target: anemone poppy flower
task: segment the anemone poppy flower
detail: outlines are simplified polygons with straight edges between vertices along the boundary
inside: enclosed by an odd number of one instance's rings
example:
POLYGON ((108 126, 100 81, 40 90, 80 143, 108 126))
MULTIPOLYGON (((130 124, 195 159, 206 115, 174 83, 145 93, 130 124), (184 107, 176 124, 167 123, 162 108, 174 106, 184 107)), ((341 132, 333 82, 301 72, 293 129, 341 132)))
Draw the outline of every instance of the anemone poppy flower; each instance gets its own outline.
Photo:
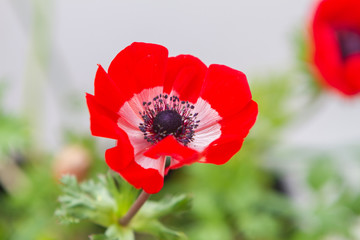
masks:
POLYGON ((117 146, 107 150, 105 154, 106 161, 110 168, 117 172, 130 183, 137 188, 142 188, 146 192, 151 194, 160 191, 163 185, 165 175, 169 170, 197 162, 219 164, 225 164, 241 147, 244 139, 255 122, 258 112, 257 105, 252 99, 246 76, 241 72, 222 65, 211 65, 207 67, 198 59, 190 55, 180 55, 176 57, 168 57, 168 52, 166 48, 160 45, 144 43, 133 43, 120 52, 111 63, 107 73, 99 64, 95 79, 95 95, 86 95, 90 116, 90 127, 93 135, 117 140, 117 146), (170 159, 170 163, 166 166, 166 159, 170 159))
POLYGON ((360 92, 360 4, 360 0, 323 0, 318 3, 312 22, 311 34, 313 45, 313 61, 319 72, 323 83, 336 89, 346 95, 354 95, 360 92))

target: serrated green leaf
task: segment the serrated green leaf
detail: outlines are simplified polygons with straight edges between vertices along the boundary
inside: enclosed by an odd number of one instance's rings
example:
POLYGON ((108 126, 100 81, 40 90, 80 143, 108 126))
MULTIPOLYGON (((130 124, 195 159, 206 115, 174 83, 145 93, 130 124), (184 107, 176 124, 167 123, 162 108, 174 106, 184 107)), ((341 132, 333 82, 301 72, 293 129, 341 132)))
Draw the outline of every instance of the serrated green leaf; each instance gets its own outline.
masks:
POLYGON ((57 216, 62 224, 66 224, 79 223, 80 221, 80 219, 69 215, 62 209, 57 209, 55 212, 55 216, 57 216))
POLYGON ((102 226, 107 227, 105 234, 101 235, 92 235, 90 239, 97 240, 134 240, 134 231, 150 234, 161 239, 187 239, 183 233, 171 230, 157 220, 161 217, 190 209, 191 203, 191 197, 186 195, 165 198, 159 202, 151 201, 146 202, 137 215, 131 221, 129 225, 125 227, 118 224, 119 219, 126 213, 133 203, 137 195, 137 191, 131 186, 123 181, 120 177, 108 175, 109 176, 99 176, 97 181, 89 180, 80 184, 76 180, 74 176, 64 176, 61 181, 63 185, 62 189, 64 194, 58 198, 61 205, 59 209, 56 210, 55 215, 59 217, 62 223, 76 223, 82 220, 89 220, 102 226))
POLYGON ((95 223, 105 227, 109 226, 116 221, 115 211, 116 209, 116 205, 113 198, 105 186, 106 184, 105 176, 99 176, 97 183, 91 180, 78 184, 74 176, 64 176, 61 181, 64 184, 62 188, 64 195, 60 196, 58 199, 61 205, 59 209, 56 211, 56 215, 62 219, 62 222, 77 222, 83 219, 87 219, 95 223))

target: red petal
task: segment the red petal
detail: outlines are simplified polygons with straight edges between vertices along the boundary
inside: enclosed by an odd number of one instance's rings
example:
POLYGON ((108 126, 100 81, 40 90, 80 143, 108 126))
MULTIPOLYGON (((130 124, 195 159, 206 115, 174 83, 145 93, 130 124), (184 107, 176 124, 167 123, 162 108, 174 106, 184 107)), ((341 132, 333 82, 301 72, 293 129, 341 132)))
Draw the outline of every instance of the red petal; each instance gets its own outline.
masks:
POLYGON ((90 115, 90 127, 91 131, 94 136, 106 137, 107 138, 118 139, 127 138, 126 133, 117 126, 117 121, 118 117, 114 112, 110 111, 98 103, 96 97, 90 94, 86 94, 87 103, 90 115))
POLYGON ((222 135, 228 135, 226 134, 233 135, 231 134, 238 135, 244 138, 248 135, 249 131, 254 124, 256 120, 258 113, 258 108, 257 103, 251 100, 243 109, 234 116, 233 117, 224 119, 219 122, 220 125, 221 123, 221 129, 222 135))
POLYGON ((252 97, 246 77, 242 72, 238 71, 223 65, 210 65, 205 80, 203 88, 201 92, 200 96, 210 104, 212 108, 216 110, 222 118, 230 116, 239 112, 242 108, 248 104, 252 97))
POLYGON ((180 56, 168 58, 168 62, 166 76, 164 86, 164 92, 170 93, 173 89, 179 94, 179 98, 184 101, 189 101, 195 103, 199 96, 201 88, 203 83, 207 68, 205 64, 203 63, 197 58, 190 55, 178 55, 180 56))
POLYGON ((138 164, 134 161, 132 161, 126 168, 118 172, 127 180, 127 181, 135 187, 137 188, 141 188, 146 192, 150 194, 154 194, 160 191, 163 186, 164 182, 164 178, 163 177, 159 172, 159 171, 151 168, 147 169, 145 169, 138 164))
POLYGON ((322 24, 318 24, 317 26, 314 26, 315 47, 314 58, 314 62, 323 78, 325 85, 329 85, 337 89, 346 89, 347 87, 346 81, 343 80, 341 69, 342 67, 342 62, 339 48, 337 38, 334 31, 330 26, 322 24))
POLYGON ((113 170, 117 172, 119 172, 125 168, 133 161, 134 161, 134 150, 128 139, 123 139, 118 141, 117 146, 106 150, 105 157, 107 165, 113 170))
MULTIPOLYGON (((163 177, 158 170, 150 168, 146 169, 142 167, 134 161, 134 150, 129 141, 119 141, 116 147, 107 150, 105 155, 107 163, 111 169, 117 172, 131 184, 135 187, 144 189, 147 193, 152 194, 156 193, 162 189, 163 183, 163 177)), ((161 161, 157 159, 153 161, 161 161)))
POLYGON ((226 163, 231 157, 239 151, 242 145, 244 138, 248 135, 250 128, 254 125, 258 113, 258 109, 257 105, 254 101, 250 101, 250 103, 240 112, 235 116, 229 119, 225 119, 220 121, 222 134, 221 134, 220 138, 214 141, 204 150, 203 154, 204 158, 200 162, 208 163, 219 164, 218 165, 226 163))
POLYGON ((144 153, 144 155, 151 158, 156 159, 162 156, 170 156, 179 161, 183 163, 182 165, 191 163, 195 161, 199 158, 199 154, 198 152, 179 143, 177 141, 173 136, 167 136, 167 137, 151 147, 151 148, 144 153))
POLYGON ((200 162, 207 163, 211 163, 219 165, 226 163, 229 159, 239 151, 241 147, 244 139, 236 135, 227 135, 223 137, 221 137, 210 144, 208 148, 204 151, 204 158, 200 160, 200 162))
POLYGON ((360 92, 360 55, 356 55, 349 58, 346 63, 344 70, 344 78, 347 79, 348 82, 351 88, 345 93, 349 95, 354 95, 360 92))
POLYGON ((116 85, 114 82, 101 66, 102 65, 98 65, 98 68, 95 79, 95 95, 100 104, 107 107, 108 108, 114 112, 117 113, 124 102, 123 95, 120 90, 116 85))
POLYGON ((135 93, 139 93, 144 89, 151 88, 163 85, 168 52, 166 48, 160 45, 143 43, 133 43, 120 52, 114 59, 110 65, 108 72, 111 77, 120 89, 124 89, 122 97, 126 100, 130 99, 135 93))
POLYGON ((334 24, 334 23, 343 26, 350 26, 352 25, 359 26, 360 22, 360 17, 358 11, 360 8, 360 2, 357 0, 325 0, 327 1, 322 0, 319 4, 316 14, 316 21, 322 21, 334 24))

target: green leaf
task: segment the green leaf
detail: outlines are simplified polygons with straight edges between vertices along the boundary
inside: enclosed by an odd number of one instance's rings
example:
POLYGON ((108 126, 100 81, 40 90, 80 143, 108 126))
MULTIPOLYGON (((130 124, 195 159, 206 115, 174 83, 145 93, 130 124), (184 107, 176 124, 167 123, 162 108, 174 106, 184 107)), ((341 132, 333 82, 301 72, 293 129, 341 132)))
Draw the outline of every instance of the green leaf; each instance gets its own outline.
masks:
POLYGON ((91 180, 78 184, 74 176, 64 176, 61 181, 64 184, 62 188, 64 195, 60 196, 58 199, 61 205, 59 209, 55 213, 64 223, 76 223, 83 219, 87 219, 95 223, 105 227, 109 226, 114 223, 116 218, 115 213, 116 207, 114 199, 106 188, 107 181, 104 176, 99 176, 97 183, 91 180))
POLYGON ((136 231, 144 233, 147 233, 154 236, 158 239, 167 240, 184 240, 188 239, 184 233, 176 231, 173 230, 168 228, 158 221, 157 220, 153 220, 151 221, 141 221, 143 222, 138 221, 133 225, 132 226, 135 230, 136 231))
POLYGON ((158 219, 165 216, 176 213, 188 210, 191 207, 192 199, 189 195, 181 195, 173 197, 166 197, 159 202, 151 201, 146 202, 139 212, 132 221, 130 225, 135 231, 149 234, 154 236, 159 239, 172 240, 183 239, 187 239, 186 235, 181 232, 175 231, 163 225, 158 219))
POLYGON ((106 186, 108 190, 113 197, 116 204, 116 215, 120 217, 121 216, 125 215, 128 210, 134 202, 139 191, 136 189, 130 184, 122 179, 119 174, 111 174, 111 172, 109 172, 106 177, 107 182, 106 186), (119 190, 119 186, 121 186, 120 192, 119 190))
POLYGON ((98 234, 89 236, 90 240, 135 240, 135 238, 134 234, 132 230, 128 228, 124 228, 117 225, 112 225, 106 230, 105 234, 98 234))
POLYGON ((122 227, 116 224, 115 224, 111 226, 106 230, 105 234, 108 238, 106 239, 111 240, 135 240, 135 238, 133 230, 127 227, 122 227))
POLYGON ((166 197, 160 201, 159 202, 151 201, 147 201, 143 207, 141 209, 138 215, 138 216, 142 217, 153 218, 157 218, 165 216, 171 214, 175 213, 189 210, 191 207, 192 201, 192 197, 184 194, 182 195, 171 197, 166 197))
POLYGON ((112 177, 110 174, 107 176, 99 176, 97 181, 89 180, 80 184, 76 180, 75 176, 64 176, 61 180, 63 184, 62 190, 64 194, 59 197, 60 206, 55 213, 64 223, 76 223, 82 220, 89 220, 101 226, 107 227, 105 234, 92 235, 89 239, 96 240, 134 240, 134 231, 150 234, 161 239, 167 239, 171 240, 180 239, 187 239, 183 233, 172 230, 163 225, 159 220, 161 217, 190 209, 191 203, 191 197, 186 195, 165 198, 157 202, 153 201, 147 201, 134 218, 133 218, 128 226, 120 226, 118 222, 121 217, 126 213, 134 202, 138 191, 133 188, 130 184, 124 182, 118 175, 112 177))

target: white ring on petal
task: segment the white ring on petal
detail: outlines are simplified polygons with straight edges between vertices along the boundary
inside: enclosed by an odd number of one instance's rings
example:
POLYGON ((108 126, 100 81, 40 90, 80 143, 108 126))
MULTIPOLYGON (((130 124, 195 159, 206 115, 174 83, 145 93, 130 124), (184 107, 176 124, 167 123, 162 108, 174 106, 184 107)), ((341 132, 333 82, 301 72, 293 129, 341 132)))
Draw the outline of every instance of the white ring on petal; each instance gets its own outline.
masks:
POLYGON ((149 89, 145 89, 139 93, 134 95, 129 101, 125 102, 118 112, 121 117, 136 129, 139 129, 139 124, 143 122, 143 120, 139 112, 143 112, 144 108, 143 103, 146 102, 152 102, 153 98, 156 96, 160 95, 163 91, 163 87, 158 86, 160 87, 156 87, 149 89))
MULTIPOLYGON (((157 170, 163 174, 164 172, 165 157, 158 159, 147 158, 141 154, 153 145, 144 139, 144 135, 139 128, 140 123, 143 123, 143 119, 139 113, 144 111, 143 102, 152 102, 153 98, 163 93, 163 87, 156 87, 149 89, 145 89, 141 92, 135 95, 120 108, 119 113, 120 117, 118 121, 118 126, 126 132, 129 138, 130 142, 134 148, 135 161, 145 169, 152 168, 157 170)), ((199 125, 195 130, 194 140, 187 145, 189 147, 199 152, 201 152, 214 141, 221 136, 221 125, 217 122, 222 119, 216 110, 214 110, 208 102, 201 98, 200 97, 194 105, 193 114, 198 113, 196 120, 200 120, 199 125)), ((172 90, 171 95, 178 96, 176 92, 172 90)))
POLYGON ((201 152, 214 141, 221 136, 221 125, 217 122, 222 119, 216 110, 214 110, 208 102, 201 98, 200 97, 194 105, 193 113, 198 113, 197 120, 200 120, 199 125, 195 130, 194 139, 191 143, 188 144, 189 147, 201 152))
POLYGON ((158 95, 162 93, 164 87, 156 87, 149 89, 145 89, 139 93, 134 95, 131 99, 123 104, 118 113, 121 116, 118 120, 117 124, 120 128, 126 132, 132 145, 134 149, 134 153, 135 157, 146 150, 151 147, 152 144, 148 142, 144 139, 144 134, 140 131, 139 126, 143 121, 143 120, 139 112, 142 112, 144 110, 143 106, 143 102, 152 102, 153 98, 158 95))
POLYGON ((163 156, 158 159, 149 158, 144 156, 144 155, 141 154, 135 157, 136 164, 137 163, 145 169, 153 169, 158 170, 161 176, 164 176, 165 166, 166 160, 165 162, 166 157, 164 156, 163 156))

